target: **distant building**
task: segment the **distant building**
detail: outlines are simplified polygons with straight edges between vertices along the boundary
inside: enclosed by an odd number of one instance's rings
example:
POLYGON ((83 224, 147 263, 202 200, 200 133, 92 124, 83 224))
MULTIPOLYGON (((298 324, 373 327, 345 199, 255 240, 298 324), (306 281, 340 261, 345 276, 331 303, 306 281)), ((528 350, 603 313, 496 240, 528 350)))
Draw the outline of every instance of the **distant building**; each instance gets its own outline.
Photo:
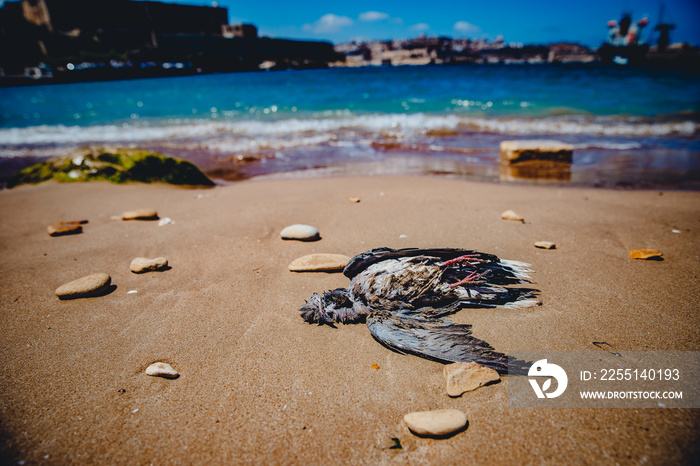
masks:
POLYGON ((36 80, 50 77, 55 81, 106 79, 249 70, 270 69, 327 67, 330 62, 342 61, 344 56, 335 52, 332 43, 259 38, 257 28, 252 24, 228 25, 228 9, 215 6, 199 6, 151 1, 116 0, 20 0, 4 2, 0 8, 0 78, 6 78, 4 82, 23 82, 16 79, 36 80))
POLYGON ((150 30, 160 33, 200 34, 205 35, 222 35, 222 26, 228 23, 228 12, 226 8, 165 3, 152 1, 106 0, 22 0, 23 11, 26 20, 38 26, 45 26, 51 31, 69 33, 78 30, 81 34, 111 30, 150 30))
POLYGON ((575 44, 558 44, 551 46, 524 45, 519 43, 506 44, 500 36, 493 44, 485 40, 453 39, 446 37, 429 37, 422 35, 417 38, 389 41, 352 42, 336 46, 336 51, 345 54, 346 58, 344 62, 335 63, 331 65, 355 67, 359 66, 448 64, 455 65, 471 63, 484 64, 525 64, 560 63, 590 63, 597 60, 597 56, 588 48, 575 44))
POLYGON ((242 24, 228 25, 222 25, 222 31, 223 37, 228 38, 240 37, 243 38, 258 38, 258 31, 256 26, 252 24, 242 24))

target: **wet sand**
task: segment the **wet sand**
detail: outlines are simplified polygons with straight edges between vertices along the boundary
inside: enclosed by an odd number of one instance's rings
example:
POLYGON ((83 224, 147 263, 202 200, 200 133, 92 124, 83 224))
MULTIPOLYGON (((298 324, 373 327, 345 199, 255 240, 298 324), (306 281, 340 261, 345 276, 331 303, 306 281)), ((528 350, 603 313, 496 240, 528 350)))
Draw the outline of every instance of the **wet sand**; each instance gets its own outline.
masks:
POLYGON ((315 326, 302 322, 297 310, 312 293, 348 285, 343 274, 289 272, 286 265, 299 256, 319 252, 353 255, 375 247, 468 247, 531 263, 543 306, 520 310, 462 310, 453 320, 474 325, 474 334, 503 352, 552 350, 603 351, 592 342, 605 341, 616 351, 699 350, 700 192, 621 191, 493 184, 423 177, 368 177, 248 181, 207 190, 193 190, 155 185, 65 184, 48 183, 0 192, 0 458, 2 463, 96 464, 384 464, 494 464, 550 463, 689 464, 698 461, 699 414, 689 409, 509 409, 505 382, 488 386, 454 399, 446 396, 441 364, 392 352, 375 342, 364 325, 315 326), (468 429, 448 439, 418 438, 401 421, 406 412, 455 407, 468 414, 468 429), (61 302, 53 292, 61 284, 95 272, 108 272, 117 289, 105 296, 61 302), (292 223, 308 223, 320 229, 322 240, 305 243, 280 240, 279 230, 292 223), (148 206, 176 223, 158 227, 157 222, 112 220, 110 216, 148 206), (138 257, 167 257, 171 270, 138 275, 129 272, 129 261, 138 257), (50 223, 88 218, 83 234, 53 238, 45 230, 50 223), (154 361, 168 361, 181 375, 175 381, 146 376, 143 371, 154 361), (630 249, 653 248, 664 251, 664 261, 636 261, 629 258, 630 249), (525 223, 500 220, 500 214, 510 208, 524 217, 525 223), (555 241, 557 250, 535 249, 534 241, 555 241), (349 196, 360 197, 361 203, 348 203, 349 196), (404 448, 391 449, 394 437, 404 448))

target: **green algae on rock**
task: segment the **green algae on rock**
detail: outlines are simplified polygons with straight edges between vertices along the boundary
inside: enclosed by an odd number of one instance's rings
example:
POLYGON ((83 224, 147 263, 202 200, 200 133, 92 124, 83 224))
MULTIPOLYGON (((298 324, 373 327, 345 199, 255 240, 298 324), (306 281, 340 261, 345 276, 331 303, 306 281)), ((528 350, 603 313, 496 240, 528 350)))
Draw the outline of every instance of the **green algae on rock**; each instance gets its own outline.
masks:
POLYGON ((104 149, 94 150, 86 149, 75 153, 51 159, 26 168, 11 177, 6 186, 10 188, 23 184, 34 184, 50 180, 62 182, 100 180, 115 183, 137 182, 150 183, 159 182, 176 185, 197 186, 213 186, 214 182, 209 179, 191 162, 151 152, 134 149, 104 149))

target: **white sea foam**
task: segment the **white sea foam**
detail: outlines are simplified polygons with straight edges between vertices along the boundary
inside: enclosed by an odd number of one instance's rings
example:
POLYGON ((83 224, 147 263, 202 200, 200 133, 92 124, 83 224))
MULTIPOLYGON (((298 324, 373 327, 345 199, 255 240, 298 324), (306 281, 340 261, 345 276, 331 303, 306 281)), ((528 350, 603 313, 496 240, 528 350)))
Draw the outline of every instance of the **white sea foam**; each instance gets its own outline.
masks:
POLYGON ((476 118, 467 120, 466 124, 470 127, 477 130, 498 133, 526 135, 531 134, 551 134, 605 136, 638 137, 684 136, 689 137, 694 135, 700 131, 698 123, 690 121, 668 122, 652 122, 624 121, 598 118, 593 120, 565 118, 521 119, 497 119, 476 118))
POLYGON ((692 121, 659 121, 609 118, 603 117, 491 118, 470 117, 454 115, 402 114, 349 115, 345 112, 342 116, 281 118, 270 120, 170 120, 166 122, 143 122, 115 125, 77 126, 58 125, 0 129, 0 157, 12 157, 28 150, 40 150, 46 147, 75 147, 83 145, 117 144, 126 145, 146 142, 166 146, 194 146, 217 152, 275 150, 330 144, 343 144, 365 146, 373 141, 388 137, 401 140, 425 138, 428 131, 442 129, 466 133, 492 133, 508 135, 559 135, 584 136, 584 141, 577 143, 576 148, 597 148, 613 150, 627 150, 641 147, 640 143, 614 139, 632 137, 691 137, 700 133, 700 124, 692 121), (597 138, 608 138, 604 142, 597 138))

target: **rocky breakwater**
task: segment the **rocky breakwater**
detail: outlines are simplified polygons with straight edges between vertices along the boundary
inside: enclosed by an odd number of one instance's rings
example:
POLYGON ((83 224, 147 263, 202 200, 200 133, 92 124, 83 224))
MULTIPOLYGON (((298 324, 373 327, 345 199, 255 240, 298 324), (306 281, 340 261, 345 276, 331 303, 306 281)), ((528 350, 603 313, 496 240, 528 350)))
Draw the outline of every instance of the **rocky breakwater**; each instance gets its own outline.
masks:
POLYGON ((176 185, 193 186, 213 186, 214 182, 209 179, 191 162, 156 153, 132 149, 85 149, 75 153, 47 160, 26 168, 11 177, 7 183, 8 189, 23 184, 34 184, 50 180, 62 182, 85 181, 108 181, 114 183, 138 182, 147 183, 157 182, 176 185))

